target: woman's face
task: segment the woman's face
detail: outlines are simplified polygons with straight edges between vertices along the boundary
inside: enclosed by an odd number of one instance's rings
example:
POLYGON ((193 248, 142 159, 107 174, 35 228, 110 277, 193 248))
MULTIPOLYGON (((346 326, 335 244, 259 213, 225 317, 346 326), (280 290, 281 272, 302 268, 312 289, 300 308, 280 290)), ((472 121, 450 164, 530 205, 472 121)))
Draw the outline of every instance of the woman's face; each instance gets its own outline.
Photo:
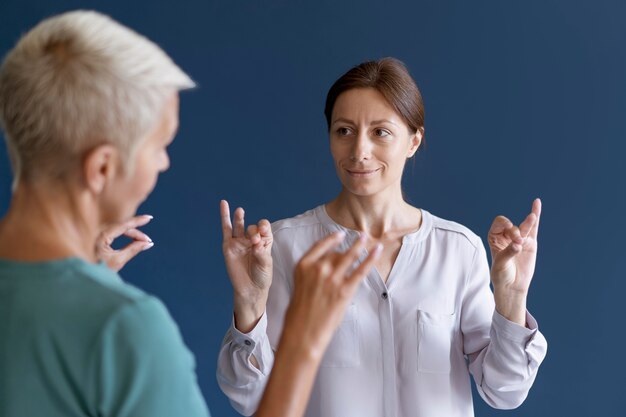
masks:
POLYGON ((156 185, 158 175, 169 168, 169 157, 167 151, 167 147, 173 140, 178 127, 178 110, 179 106, 178 93, 172 95, 165 105, 160 119, 154 127, 138 146, 133 155, 130 169, 122 169, 111 186, 108 201, 112 217, 118 221, 134 215, 138 207, 149 195, 156 185))
POLYGON ((358 196, 371 196, 396 187, 400 191, 402 174, 406 160, 415 154, 421 142, 421 132, 412 133, 404 121, 377 90, 370 88, 359 88, 343 92, 337 99, 333 109, 330 130, 330 146, 339 178, 345 190, 358 196))

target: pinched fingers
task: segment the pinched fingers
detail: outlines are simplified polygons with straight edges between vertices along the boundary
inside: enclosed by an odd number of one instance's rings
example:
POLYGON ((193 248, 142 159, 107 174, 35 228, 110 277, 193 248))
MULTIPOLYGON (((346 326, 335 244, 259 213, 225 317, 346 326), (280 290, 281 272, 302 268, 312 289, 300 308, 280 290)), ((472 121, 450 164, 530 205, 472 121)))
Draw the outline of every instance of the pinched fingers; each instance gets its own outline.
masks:
POLYGON ((148 235, 137 229, 130 229, 125 232, 124 235, 136 241, 147 242, 152 242, 152 240, 148 235))
POLYGON ((264 218, 263 220, 259 221, 252 230, 249 227, 249 235, 252 242, 256 251, 260 253, 266 252, 269 247, 270 249, 273 242, 273 236, 270 222, 264 218), (250 234, 251 230, 254 234, 250 234))
POLYGON ((490 228, 489 233, 491 235, 496 235, 501 234, 507 229, 513 226, 513 224, 506 216, 498 215, 494 220, 490 228))
POLYGON ((255 245, 260 242, 261 238, 260 234, 259 234, 257 225, 252 224, 247 227, 246 236, 251 242, 254 246, 255 245))
POLYGON ((139 215, 132 218, 126 221, 116 224, 110 226, 105 229, 102 233, 106 240, 112 241, 120 236, 124 234, 128 231, 145 225, 150 222, 154 217, 150 215, 139 215))
POLYGON ((117 256, 120 261, 125 264, 131 259, 141 252, 153 247, 154 243, 152 242, 136 241, 130 243, 123 248, 117 251, 117 256))
POLYGON ((506 237, 514 243, 517 244, 522 244, 524 240, 524 238, 520 230, 517 226, 512 225, 512 226, 505 229, 503 233, 505 237, 506 237))
POLYGON ((263 219, 258 222, 257 226, 258 232, 262 238, 266 239, 271 238, 269 239, 273 238, 272 230, 271 228, 271 224, 267 219, 263 219))
POLYGON ((127 263, 141 252, 149 249, 154 246, 154 242, 139 241, 135 241, 130 243, 123 248, 116 251, 108 257, 105 261, 109 267, 113 270, 117 272, 123 268, 127 263))

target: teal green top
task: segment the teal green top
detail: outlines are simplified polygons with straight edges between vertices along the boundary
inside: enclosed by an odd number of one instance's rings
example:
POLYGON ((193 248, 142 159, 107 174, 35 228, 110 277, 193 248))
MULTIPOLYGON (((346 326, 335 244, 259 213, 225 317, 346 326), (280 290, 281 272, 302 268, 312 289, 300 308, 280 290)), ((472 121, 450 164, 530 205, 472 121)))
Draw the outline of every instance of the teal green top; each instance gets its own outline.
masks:
POLYGON ((62 417, 84 416, 207 417, 209 413, 197 383, 194 357, 184 344, 178 329, 165 307, 159 300, 124 282, 103 264, 91 264, 76 258, 36 263, 0 261, 0 417, 62 417))

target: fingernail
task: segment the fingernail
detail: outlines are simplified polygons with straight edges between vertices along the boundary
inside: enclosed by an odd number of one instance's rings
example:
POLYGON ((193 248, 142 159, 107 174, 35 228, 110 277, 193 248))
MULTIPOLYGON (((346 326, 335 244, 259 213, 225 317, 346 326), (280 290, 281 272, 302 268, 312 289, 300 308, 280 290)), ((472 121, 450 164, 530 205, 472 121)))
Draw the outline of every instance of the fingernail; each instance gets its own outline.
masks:
POLYGON ((383 247, 383 244, 381 243, 377 243, 374 248, 374 252, 378 253, 382 251, 383 247))
POLYGON ((144 251, 149 249, 153 247, 154 245, 154 243, 152 242, 145 244, 143 249, 144 251))
POLYGON ((367 234, 364 232, 359 232, 359 239, 363 244, 367 239, 367 234))
POLYGON ((151 238, 150 237, 146 235, 146 237, 151 244, 153 242, 151 238))
POLYGON ((147 214, 143 216, 146 217, 150 219, 151 219, 155 218, 151 215, 147 214))
POLYGON ((335 233, 336 238, 339 239, 344 239, 346 234, 344 231, 339 231, 335 233))

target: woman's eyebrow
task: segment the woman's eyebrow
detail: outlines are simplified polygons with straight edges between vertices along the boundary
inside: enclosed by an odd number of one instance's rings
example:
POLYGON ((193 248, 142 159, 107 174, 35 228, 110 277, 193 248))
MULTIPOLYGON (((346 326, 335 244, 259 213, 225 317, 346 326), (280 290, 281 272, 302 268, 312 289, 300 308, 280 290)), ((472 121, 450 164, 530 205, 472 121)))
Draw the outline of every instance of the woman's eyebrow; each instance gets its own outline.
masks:
POLYGON ((397 126, 398 126, 398 124, 391 120, 385 119, 381 119, 379 120, 375 120, 370 123, 370 125, 380 124, 387 123, 397 126))
POLYGON ((332 125, 336 124, 342 122, 340 123, 356 124, 353 121, 346 118, 339 118, 333 121, 332 120, 332 125))

